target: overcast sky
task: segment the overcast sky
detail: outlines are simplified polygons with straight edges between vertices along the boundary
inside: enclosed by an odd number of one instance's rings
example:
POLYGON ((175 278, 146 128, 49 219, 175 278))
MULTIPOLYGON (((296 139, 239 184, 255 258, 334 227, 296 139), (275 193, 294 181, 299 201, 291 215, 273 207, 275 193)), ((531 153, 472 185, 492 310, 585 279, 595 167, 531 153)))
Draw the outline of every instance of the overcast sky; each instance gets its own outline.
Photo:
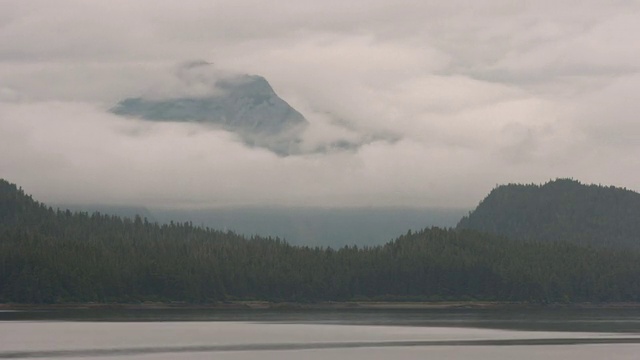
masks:
POLYGON ((442 1, 374 0, 370 1, 146 0, 73 1, 61 0, 0 0, 0 177, 16 183, 44 202, 127 204, 155 207, 196 207, 257 205, 474 207, 497 183, 542 183, 559 176, 640 190, 640 2, 632 0, 442 1), (263 149, 245 147, 233 134, 193 124, 153 123, 117 117, 106 111, 121 99, 171 88, 177 65, 192 60, 206 60, 222 71, 263 75, 282 98, 305 115, 311 124, 305 136, 306 142, 323 143, 341 137, 371 140, 357 150, 279 157, 263 149))

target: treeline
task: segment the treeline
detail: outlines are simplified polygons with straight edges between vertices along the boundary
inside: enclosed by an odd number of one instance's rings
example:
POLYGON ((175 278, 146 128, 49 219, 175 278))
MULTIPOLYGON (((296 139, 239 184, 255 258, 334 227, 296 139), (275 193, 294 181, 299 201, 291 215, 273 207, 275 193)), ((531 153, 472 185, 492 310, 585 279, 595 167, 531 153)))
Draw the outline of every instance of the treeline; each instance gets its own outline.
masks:
POLYGON ((407 234, 385 245, 373 247, 316 248, 293 246, 279 239, 242 236, 194 226, 190 223, 154 224, 139 218, 127 219, 111 216, 54 210, 34 201, 13 185, 0 180, 0 302, 37 303, 169 301, 210 302, 241 300, 295 301, 300 302, 362 300, 493 300, 546 302, 591 301, 640 301, 640 256, 636 253, 581 247, 565 243, 534 243, 516 242, 473 231, 460 231, 434 228, 407 234))
POLYGON ((471 229, 498 234, 517 240, 546 241, 564 241, 597 246, 640 249, 640 194, 626 189, 611 186, 585 185, 570 179, 558 179, 542 185, 534 185, 510 184, 497 187, 481 202, 475 210, 461 220, 458 225, 458 229, 471 229))

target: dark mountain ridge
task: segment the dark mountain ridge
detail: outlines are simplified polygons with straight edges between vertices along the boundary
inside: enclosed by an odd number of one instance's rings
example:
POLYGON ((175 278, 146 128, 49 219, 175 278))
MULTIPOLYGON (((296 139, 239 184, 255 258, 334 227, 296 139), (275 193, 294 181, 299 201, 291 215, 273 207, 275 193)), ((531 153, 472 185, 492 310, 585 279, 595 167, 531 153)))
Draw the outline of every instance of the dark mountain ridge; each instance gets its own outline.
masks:
POLYGON ((571 179, 558 179, 542 185, 528 184, 530 185, 514 184, 498 186, 467 216, 460 220, 457 229, 472 229, 501 235, 517 240, 546 241, 568 241, 584 245, 640 248, 640 193, 612 186, 586 185, 571 179))
POLYGON ((516 241, 478 231, 432 228, 408 233, 383 245, 368 247, 346 246, 338 249, 291 245, 277 238, 250 237, 194 226, 190 222, 159 225, 142 219, 54 210, 34 200, 13 184, 0 179, 0 302, 26 303, 113 302, 138 303, 142 301, 185 301, 194 303, 245 300, 312 302, 322 301, 389 300, 399 301, 486 300, 541 302, 606 301, 640 301, 640 252, 583 247, 565 242, 539 243, 516 241))

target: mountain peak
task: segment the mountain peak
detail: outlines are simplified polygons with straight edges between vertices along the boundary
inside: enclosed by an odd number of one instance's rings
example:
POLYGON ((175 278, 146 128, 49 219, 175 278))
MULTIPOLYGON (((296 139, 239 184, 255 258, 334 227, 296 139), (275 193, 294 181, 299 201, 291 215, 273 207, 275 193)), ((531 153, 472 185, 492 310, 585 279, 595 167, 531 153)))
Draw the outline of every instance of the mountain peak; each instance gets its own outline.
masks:
POLYGON ((205 62, 192 62, 182 65, 179 69, 178 80, 185 88, 198 86, 201 93, 156 99, 144 97, 133 97, 122 100, 110 111, 114 114, 154 121, 196 122, 211 125, 238 134, 245 143, 252 146, 262 147, 282 155, 286 155, 295 152, 301 133, 308 124, 304 116, 277 95, 267 80, 263 76, 243 74, 212 76, 208 70, 209 64, 205 62))

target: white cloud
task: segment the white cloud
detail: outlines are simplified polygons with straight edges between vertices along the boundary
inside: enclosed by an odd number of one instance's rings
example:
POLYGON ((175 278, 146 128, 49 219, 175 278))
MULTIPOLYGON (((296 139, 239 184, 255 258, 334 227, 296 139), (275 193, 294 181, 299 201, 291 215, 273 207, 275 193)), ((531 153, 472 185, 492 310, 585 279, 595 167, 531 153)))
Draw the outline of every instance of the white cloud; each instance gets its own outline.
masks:
POLYGON ((480 3, 467 1, 281 1, 276 4, 252 0, 224 1, 108 1, 0 1, 0 176, 19 183, 44 200, 187 206, 259 204, 337 206, 352 205, 473 206, 495 184, 507 182, 539 182, 564 175, 591 182, 617 184, 640 190, 637 156, 638 106, 634 96, 640 89, 638 66, 640 47, 634 37, 640 30, 640 5, 633 1, 554 1, 520 2, 493 0, 480 3), (280 158, 264 150, 246 148, 230 134, 190 124, 148 123, 115 117, 104 111, 123 98, 142 95, 161 97, 209 92, 206 80, 176 77, 176 65, 194 58, 213 62, 217 69, 264 75, 278 93, 312 122, 305 136, 305 147, 311 149, 340 140, 366 143, 360 150, 280 158))

